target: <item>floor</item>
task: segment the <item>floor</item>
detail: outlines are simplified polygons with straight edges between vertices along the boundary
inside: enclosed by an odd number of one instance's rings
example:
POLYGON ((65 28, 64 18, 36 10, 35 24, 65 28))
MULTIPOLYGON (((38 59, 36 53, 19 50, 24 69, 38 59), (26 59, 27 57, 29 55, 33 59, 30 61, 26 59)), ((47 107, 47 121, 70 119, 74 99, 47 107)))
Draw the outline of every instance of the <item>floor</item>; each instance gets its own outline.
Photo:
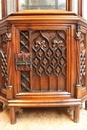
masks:
POLYGON ((80 108, 80 119, 79 123, 74 123, 72 117, 72 113, 69 112, 65 109, 67 108, 33 108, 29 109, 31 108, 24 109, 19 113, 17 113, 17 120, 16 124, 12 125, 10 123, 9 112, 5 107, 3 112, 0 112, 0 130, 87 130, 87 110, 83 109, 85 108, 83 106, 81 110, 80 108))

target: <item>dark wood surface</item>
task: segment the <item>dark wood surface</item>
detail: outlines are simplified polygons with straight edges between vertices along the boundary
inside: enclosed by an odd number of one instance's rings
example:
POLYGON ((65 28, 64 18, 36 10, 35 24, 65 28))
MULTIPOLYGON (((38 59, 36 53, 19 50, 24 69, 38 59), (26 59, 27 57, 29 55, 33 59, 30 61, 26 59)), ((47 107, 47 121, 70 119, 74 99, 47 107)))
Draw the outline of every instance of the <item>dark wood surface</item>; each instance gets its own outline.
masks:
POLYGON ((87 32, 87 25, 86 21, 79 17, 75 14, 71 12, 54 10, 56 11, 40 11, 42 12, 36 11, 25 11, 18 13, 13 13, 6 18, 0 21, 0 80, 1 78, 0 87, 0 101, 8 106, 9 106, 11 123, 13 124, 16 122, 16 118, 15 111, 16 107, 47 107, 74 106, 74 116, 75 122, 79 122, 79 111, 81 103, 81 99, 86 101, 87 97, 86 98, 87 92, 87 78, 86 74, 87 68, 86 66, 87 62, 86 58, 86 54, 87 46, 86 48, 87 32))

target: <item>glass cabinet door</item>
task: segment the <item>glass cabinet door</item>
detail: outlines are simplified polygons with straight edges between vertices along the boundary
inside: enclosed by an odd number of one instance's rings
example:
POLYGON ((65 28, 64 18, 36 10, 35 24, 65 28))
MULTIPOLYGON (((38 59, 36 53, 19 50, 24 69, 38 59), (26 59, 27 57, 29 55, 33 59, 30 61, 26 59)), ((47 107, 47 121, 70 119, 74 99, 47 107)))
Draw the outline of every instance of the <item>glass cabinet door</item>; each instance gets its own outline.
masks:
POLYGON ((16 0, 7 0, 7 15, 11 13, 16 11, 15 8, 16 4, 16 0))
POLYGON ((77 14, 78 14, 78 0, 72 0, 72 11, 77 14))
POLYGON ((53 9, 66 10, 66 0, 19 0, 19 10, 35 10, 39 9, 46 10, 53 9))
POLYGON ((1 19, 6 16, 13 12, 18 12, 22 10, 64 10, 71 11, 81 16, 85 19, 87 20, 87 0, 0 0, 0 19, 1 19))
POLYGON ((87 0, 83 0, 82 7, 82 17, 87 20, 87 0))

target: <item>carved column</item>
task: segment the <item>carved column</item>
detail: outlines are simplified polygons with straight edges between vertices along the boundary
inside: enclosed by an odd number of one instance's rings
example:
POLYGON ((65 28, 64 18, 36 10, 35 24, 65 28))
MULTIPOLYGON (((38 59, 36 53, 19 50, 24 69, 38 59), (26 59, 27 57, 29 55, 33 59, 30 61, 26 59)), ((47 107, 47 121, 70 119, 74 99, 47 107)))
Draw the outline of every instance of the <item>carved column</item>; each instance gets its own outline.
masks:
POLYGON ((76 98, 81 98, 82 96, 82 86, 80 80, 80 47, 81 33, 81 29, 79 24, 77 24, 76 29, 76 51, 77 55, 76 53, 77 58, 76 56, 76 62, 77 74, 77 78, 76 83, 77 81, 76 86, 76 98))
POLYGON ((6 88, 7 92, 6 90, 7 94, 7 99, 12 99, 13 97, 13 86, 11 84, 11 78, 12 72, 11 59, 11 44, 10 44, 12 36, 11 31, 11 25, 9 24, 7 24, 7 30, 3 38, 3 41, 6 46, 5 49, 6 47, 5 52, 6 50, 5 54, 6 52, 7 67, 7 76, 6 80, 7 80, 6 88), (9 68, 9 66, 10 66, 10 67, 9 68))

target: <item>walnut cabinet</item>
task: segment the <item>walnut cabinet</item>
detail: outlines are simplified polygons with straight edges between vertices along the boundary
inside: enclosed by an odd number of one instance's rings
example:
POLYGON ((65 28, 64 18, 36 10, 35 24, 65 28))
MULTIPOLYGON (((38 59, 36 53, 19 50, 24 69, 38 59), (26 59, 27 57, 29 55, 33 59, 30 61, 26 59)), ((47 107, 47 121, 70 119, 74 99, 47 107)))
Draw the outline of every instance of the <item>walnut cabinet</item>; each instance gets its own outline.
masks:
POLYGON ((37 11, 32 11, 23 11, 11 14, 0 21, 0 96, 1 108, 4 104, 9 107, 11 124, 12 123, 13 125, 16 121, 16 112, 18 108, 25 107, 66 107, 73 107, 73 112, 74 110, 73 117, 75 122, 79 122, 79 112, 82 102, 87 100, 87 66, 86 68, 87 62, 86 58, 87 56, 87 22, 83 19, 77 15, 71 12, 54 10, 55 11, 45 10, 37 11))

